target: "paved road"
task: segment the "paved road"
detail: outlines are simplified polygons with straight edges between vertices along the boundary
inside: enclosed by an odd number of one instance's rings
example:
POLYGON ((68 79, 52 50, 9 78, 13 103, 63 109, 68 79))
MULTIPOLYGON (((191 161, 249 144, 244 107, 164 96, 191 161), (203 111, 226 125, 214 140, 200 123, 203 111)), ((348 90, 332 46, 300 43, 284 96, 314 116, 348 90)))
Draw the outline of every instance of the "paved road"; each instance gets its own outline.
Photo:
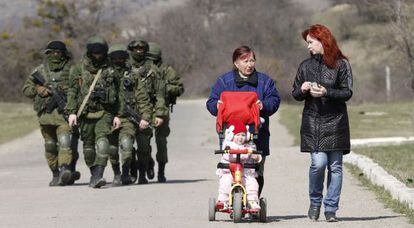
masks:
MULTIPOLYGON (((309 159, 308 155, 299 153, 298 147, 291 147, 293 140, 279 123, 277 116, 271 120, 271 155, 266 162, 266 182, 263 194, 268 200, 268 224, 253 223, 233 224, 227 216, 217 214, 218 222, 208 222, 208 197, 215 197, 217 189, 217 178, 214 171, 219 156, 212 153, 217 147, 214 119, 205 110, 203 100, 181 101, 174 109, 172 124, 173 131, 169 139, 170 161, 167 167, 168 182, 164 184, 153 183, 114 188, 109 186, 102 189, 92 189, 87 186, 89 175, 81 157, 79 166, 82 176, 80 182, 70 187, 47 187, 51 176, 43 156, 40 132, 35 132, 21 139, 0 146, 0 227, 213 227, 254 227, 259 226, 302 227, 412 227, 403 216, 394 213, 375 200, 374 194, 366 190, 346 172, 340 210, 338 214, 342 221, 334 224, 329 224, 322 220, 318 222, 311 222, 306 216, 308 204, 307 189, 307 174, 309 159)), ((110 168, 105 171, 106 180, 112 180, 112 172, 110 168)))

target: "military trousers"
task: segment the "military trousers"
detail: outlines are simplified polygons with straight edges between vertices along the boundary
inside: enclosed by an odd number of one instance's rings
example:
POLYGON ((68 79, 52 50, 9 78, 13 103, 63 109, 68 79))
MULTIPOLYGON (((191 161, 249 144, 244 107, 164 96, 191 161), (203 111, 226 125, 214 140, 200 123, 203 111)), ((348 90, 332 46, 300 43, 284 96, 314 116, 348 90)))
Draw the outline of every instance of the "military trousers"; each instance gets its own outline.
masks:
POLYGON ((121 118, 121 127, 119 135, 120 152, 122 165, 126 165, 130 168, 131 162, 135 161, 133 155, 135 155, 133 146, 135 141, 135 139, 137 136, 137 126, 125 118, 121 118))
POLYGON ((136 153, 137 153, 138 161, 139 166, 144 166, 144 167, 148 166, 149 163, 151 158, 151 139, 153 135, 153 131, 152 128, 146 128, 148 129, 138 130, 136 135, 137 145, 138 147, 136 153))
POLYGON ((68 124, 54 125, 44 125, 40 125, 41 133, 43 137, 45 142, 44 147, 45 145, 45 155, 48 165, 52 172, 57 172, 59 167, 65 165, 69 166, 72 160, 71 137, 71 130, 68 124))
POLYGON ((90 167, 98 165, 102 166, 106 166, 109 156, 109 141, 111 132, 111 128, 113 119, 113 115, 105 112, 102 117, 98 118, 84 118, 81 120, 80 129, 81 139, 83 142, 83 150, 85 162, 88 167, 90 167))
POLYGON ((157 150, 156 157, 157 162, 160 163, 166 163, 168 162, 167 145, 167 138, 170 134, 169 120, 165 120, 163 124, 160 126, 155 128, 155 138, 157 150))

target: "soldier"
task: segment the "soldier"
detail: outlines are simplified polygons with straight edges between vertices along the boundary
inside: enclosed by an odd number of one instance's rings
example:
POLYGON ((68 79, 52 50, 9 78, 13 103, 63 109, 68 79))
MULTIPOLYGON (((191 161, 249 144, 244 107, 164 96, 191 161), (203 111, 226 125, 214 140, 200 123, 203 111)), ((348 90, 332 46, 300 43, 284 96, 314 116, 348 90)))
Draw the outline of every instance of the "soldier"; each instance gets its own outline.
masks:
MULTIPOLYGON (((153 106, 152 117, 155 127, 160 127, 164 122, 168 115, 168 109, 165 103, 165 83, 162 79, 158 69, 151 61, 147 61, 146 56, 149 49, 148 43, 144 40, 138 39, 128 43, 128 49, 132 58, 130 59, 134 71, 138 72, 142 82, 143 82, 152 105, 153 106)), ((139 173, 138 184, 145 184, 149 182, 144 175, 148 169, 149 162, 151 157, 151 147, 150 142, 153 134, 151 128, 146 128, 138 133, 137 139, 138 149, 137 153, 138 157, 138 165, 139 173)), ((151 180, 154 177, 153 174, 148 176, 151 180)))
MULTIPOLYGON (((25 82, 22 90, 24 95, 34 100, 34 109, 37 113, 42 135, 45 141, 45 156, 50 169, 51 169, 53 176, 52 180, 49 184, 49 186, 65 185, 73 183, 72 178, 71 170, 69 166, 72 160, 71 139, 71 130, 66 120, 67 117, 65 113, 66 95, 69 86, 70 56, 65 44, 60 41, 52 41, 47 44, 45 52, 46 56, 44 63, 37 67, 31 74, 25 82)), ((73 176, 80 174, 77 177, 78 180, 81 174, 78 173, 73 176)))
POLYGON ((80 64, 73 68, 70 75, 67 110, 69 114, 69 126, 76 126, 80 121, 80 131, 85 161, 91 172, 90 187, 99 188, 107 184, 103 176, 104 171, 110 152, 110 136, 112 132, 111 125, 116 129, 120 127, 120 121, 118 117, 114 117, 118 110, 117 106, 118 102, 118 88, 115 77, 106 70, 108 66, 108 60, 107 56, 108 46, 104 38, 97 36, 92 36, 87 43, 87 52, 80 64))
MULTIPOLYGON (((149 42, 149 50, 147 54, 147 58, 152 61, 159 68, 161 76, 163 79, 166 85, 165 99, 167 108, 173 111, 173 107, 176 103, 176 99, 184 92, 184 87, 180 77, 176 71, 170 66, 162 62, 162 55, 160 46, 156 43, 152 42, 149 42)), ((158 165, 158 174, 157 176, 158 182, 166 182, 165 171, 165 166, 168 161, 167 150, 167 138, 170 134, 169 121, 169 115, 165 120, 164 124, 159 127, 155 128, 155 137, 157 149, 156 158, 158 165)), ((154 173, 154 161, 151 157, 147 174, 154 173)))
POLYGON ((133 183, 129 174, 132 160, 133 146, 136 137, 139 130, 143 130, 149 127, 152 116, 152 105, 150 104, 148 95, 143 83, 141 82, 141 78, 135 68, 135 72, 127 63, 129 54, 125 45, 119 44, 112 46, 109 50, 109 55, 111 63, 111 67, 119 80, 119 88, 120 106, 119 114, 121 121, 121 127, 119 131, 119 139, 122 162, 122 171, 121 182, 124 186, 133 183))

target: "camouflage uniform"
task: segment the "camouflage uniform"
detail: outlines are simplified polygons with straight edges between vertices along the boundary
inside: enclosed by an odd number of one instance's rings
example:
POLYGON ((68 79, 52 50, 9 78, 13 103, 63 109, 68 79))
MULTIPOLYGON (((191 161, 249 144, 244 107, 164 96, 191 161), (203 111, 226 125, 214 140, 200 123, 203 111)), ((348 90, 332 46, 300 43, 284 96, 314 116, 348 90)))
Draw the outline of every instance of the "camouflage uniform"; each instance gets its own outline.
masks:
POLYGON ((45 62, 36 68, 24 83, 23 90, 24 95, 34 100, 34 109, 37 113, 42 135, 45 141, 45 156, 48 164, 53 174, 53 178, 49 185, 51 186, 71 184, 72 180, 70 165, 72 161, 71 136, 71 130, 68 124, 64 118, 65 110, 58 107, 57 100, 53 98, 52 93, 63 97, 62 101, 66 102, 66 94, 68 90, 69 82, 69 72, 71 64, 69 54, 64 43, 60 41, 52 41, 48 43, 45 53, 46 57, 45 62), (40 85, 43 79, 46 84, 40 85), (40 77, 40 81, 35 79, 40 77))
MULTIPOLYGON (((181 95, 184 91, 184 87, 180 77, 176 71, 170 66, 162 62, 162 55, 160 46, 157 43, 149 42, 149 51, 147 55, 148 59, 154 62, 154 63, 159 69, 161 77, 164 81, 166 85, 165 97, 166 103, 167 108, 171 107, 171 111, 176 102, 176 98, 181 95)), ((163 124, 159 127, 155 128, 155 136, 156 144, 157 148, 156 159, 158 163, 158 182, 166 182, 165 173, 165 165, 168 161, 167 150, 167 138, 170 134, 169 121, 170 120, 169 116, 163 124)), ((154 162, 151 157, 149 168, 153 170, 154 162)))
MULTIPOLYGON (((143 40, 134 40, 128 45, 128 49, 130 52, 133 71, 138 72, 138 74, 147 91, 148 96, 153 107, 152 116, 153 121, 156 117, 161 118, 165 121, 168 119, 168 108, 165 99, 165 83, 161 76, 158 68, 152 62, 146 59, 146 55, 149 49, 148 43, 143 40), (138 53, 133 50, 139 47, 143 49, 143 53, 138 53)), ((138 162, 139 176, 138 183, 143 184, 148 183, 144 173, 148 170, 148 166, 151 158, 151 147, 150 143, 153 135, 151 127, 138 132, 137 138, 138 152, 137 150, 138 158, 138 162)))
POLYGON ((102 69, 101 76, 96 85, 85 107, 79 117, 80 121, 80 131, 85 161, 91 171, 91 175, 90 187, 98 188, 106 184, 103 174, 110 152, 111 126, 115 115, 117 111, 118 97, 118 86, 116 82, 116 78, 106 70, 108 63, 107 55, 108 47, 106 42, 102 37, 94 36, 89 39, 87 45, 87 53, 79 64, 71 70, 68 97, 68 102, 67 109, 69 114, 73 115, 77 113, 83 100, 88 93, 90 87, 98 71, 102 69), (102 58, 96 59, 95 54, 103 56, 102 58))
POLYGON ((111 66, 114 70, 114 72, 119 80, 119 91, 120 109, 118 115, 121 119, 121 127, 119 131, 119 139, 122 164, 122 172, 121 183, 125 185, 132 183, 132 181, 129 175, 133 151, 133 145, 138 133, 140 120, 136 117, 134 120, 133 116, 139 117, 149 123, 151 122, 152 112, 152 105, 150 104, 148 95, 139 75, 136 68, 133 70, 130 65, 125 62, 121 62, 115 63, 116 59, 123 59, 126 61, 129 55, 125 46, 119 44, 111 47, 109 52, 110 58, 112 61, 111 66))

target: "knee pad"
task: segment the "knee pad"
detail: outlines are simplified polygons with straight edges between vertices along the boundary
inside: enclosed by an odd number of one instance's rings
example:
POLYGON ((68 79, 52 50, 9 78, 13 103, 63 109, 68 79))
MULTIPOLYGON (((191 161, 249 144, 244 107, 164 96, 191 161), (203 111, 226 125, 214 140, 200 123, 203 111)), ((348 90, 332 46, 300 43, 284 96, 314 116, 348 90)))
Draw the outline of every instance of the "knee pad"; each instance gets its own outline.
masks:
POLYGON ((59 145, 61 149, 67 149, 71 147, 71 134, 69 133, 63 133, 58 135, 58 139, 59 145))
POLYGON ((123 136, 122 138, 121 136, 120 145, 122 150, 125 151, 131 151, 132 153, 133 148, 133 144, 134 142, 132 137, 130 136, 123 136))
POLYGON ((96 143, 97 147, 97 154, 107 154, 109 151, 109 140, 106 138, 99 138, 96 143))
POLYGON ((46 153, 55 154, 59 153, 58 152, 57 145, 56 141, 52 140, 45 140, 45 145, 44 143, 46 153))

